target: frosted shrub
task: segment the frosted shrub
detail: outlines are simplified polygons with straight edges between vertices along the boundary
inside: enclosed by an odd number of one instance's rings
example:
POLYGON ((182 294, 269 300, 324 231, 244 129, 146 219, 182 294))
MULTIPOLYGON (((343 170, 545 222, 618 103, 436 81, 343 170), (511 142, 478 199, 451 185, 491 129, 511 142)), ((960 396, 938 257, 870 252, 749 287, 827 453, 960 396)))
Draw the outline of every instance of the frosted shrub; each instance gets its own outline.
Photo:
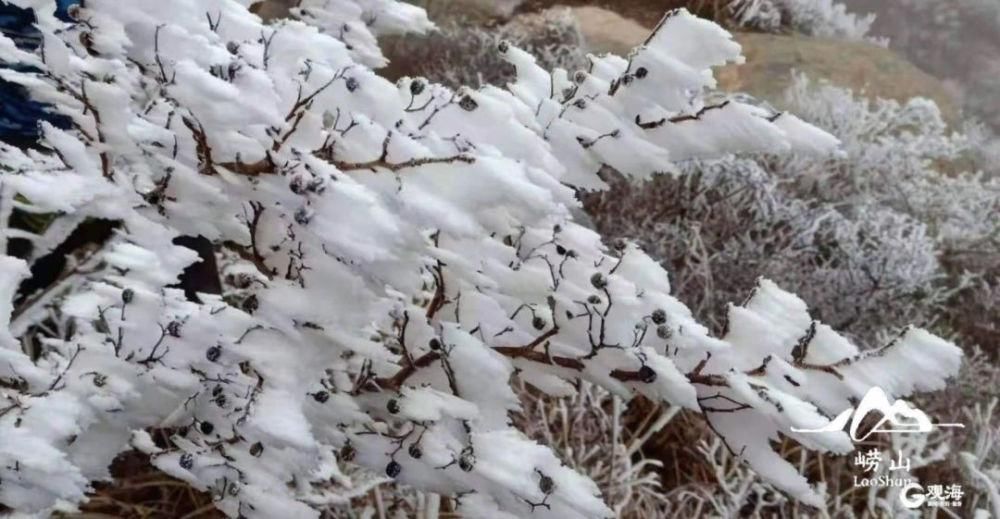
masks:
POLYGON ((910 304, 908 300, 933 296, 925 293, 942 275, 935 253, 935 244, 922 224, 897 213, 874 207, 861 207, 846 215, 829 206, 812 204, 787 192, 773 172, 766 171, 767 161, 758 162, 746 157, 684 163, 682 176, 657 178, 645 187, 618 180, 610 191, 587 196, 588 208, 601 232, 613 236, 633 236, 655 257, 676 271, 674 289, 699 316, 721 329, 726 321, 726 305, 754 284, 757 274, 779 279, 815 305, 817 317, 871 340, 889 315, 899 319, 926 319, 926 306, 910 304))
POLYGON ((547 69, 562 68, 571 71, 586 67, 587 63, 584 39, 576 20, 568 9, 550 9, 536 15, 520 17, 505 24, 486 27, 463 18, 461 11, 440 22, 436 29, 422 36, 408 36, 395 38, 385 45, 385 52, 394 58, 388 71, 395 75, 412 75, 416 72, 428 79, 451 87, 489 85, 502 86, 515 79, 514 69, 495 49, 502 40, 532 53, 539 65, 547 69))
MULTIPOLYGON (((949 132, 933 102, 917 98, 904 104, 883 100, 872 102, 837 87, 811 85, 801 76, 789 91, 787 103, 810 122, 829 130, 842 141, 844 154, 834 158, 798 154, 691 161, 680 165, 685 175, 659 177, 643 187, 616 177, 612 191, 587 196, 588 208, 601 231, 612 236, 633 236, 662 262, 678 271, 673 287, 703 319, 724 323, 723 307, 760 274, 776 279, 815 305, 817 316, 860 337, 874 338, 883 331, 886 317, 931 325, 943 315, 992 304, 995 299, 996 274, 1000 260, 997 222, 990 216, 1000 209, 1000 182, 983 173, 956 173, 980 143, 973 135, 949 132)), ((988 330, 995 329, 988 311, 955 319, 963 334, 989 344, 988 330)))
POLYGON ((834 0, 731 0, 729 7, 737 24, 774 32, 786 28, 812 36, 860 41, 865 40, 883 44, 887 43, 868 36, 875 19, 875 15, 861 16, 848 12, 845 5, 834 0))
MULTIPOLYGON (((991 137, 974 124, 962 132, 949 131, 933 101, 917 98, 903 103, 887 100, 869 101, 838 88, 824 85, 814 87, 800 77, 788 92, 789 106, 809 121, 834 133, 842 140, 848 158, 819 166, 812 159, 791 157, 774 171, 792 183, 794 191, 830 204, 847 213, 868 208, 891 211, 924 227, 924 234, 934 242, 933 252, 941 266, 937 277, 941 280, 913 293, 912 305, 926 308, 927 318, 944 307, 948 327, 963 336, 969 344, 992 345, 997 341, 1000 324, 994 313, 976 310, 1000 304, 1000 225, 994 216, 1000 209, 1000 176, 995 163, 982 153, 991 137), (810 170, 808 176, 796 173, 810 170)), ((913 246, 914 240, 901 240, 882 252, 889 255, 913 246)))
POLYGON ((599 189, 602 163, 638 179, 672 168, 672 162, 730 152, 831 153, 836 139, 798 119, 731 99, 706 99, 700 94, 714 85, 711 67, 741 59, 727 32, 682 10, 671 12, 630 58, 593 57, 587 72, 545 71, 526 53, 503 41, 496 50, 518 70, 508 88, 453 89, 415 77, 391 84, 370 70, 384 63, 375 35, 431 27, 421 9, 388 0, 302 1, 291 19, 264 25, 237 0, 146 1, 88 0, 66 25, 51 17, 51 2, 17 0, 38 9, 44 48, 29 54, 0 38, 0 60, 34 67, 0 72, 73 121, 70 131, 43 125, 39 151, 0 146, 3 201, 21 212, 116 222, 113 234, 93 246, 92 260, 74 263, 39 297, 18 295, 20 281, 31 276, 28 260, 0 258, 0 386, 0 503, 21 512, 40 512, 79 504, 119 452, 136 449, 162 471, 214 496, 215 505, 230 517, 313 517, 386 480, 454 499, 456 513, 472 517, 604 517, 612 514, 595 484, 517 428, 510 414, 520 409, 512 379, 552 395, 571 395, 584 380, 626 401, 636 395, 703 415, 725 446, 770 484, 805 504, 822 506, 823 495, 771 448, 771 439, 786 436, 813 450, 842 453, 853 449, 846 432, 798 435, 791 428, 819 428, 875 384, 894 396, 942 388, 961 363, 959 348, 918 328, 906 328, 895 340, 869 354, 810 316, 804 301, 762 278, 742 304, 728 307, 728 331, 715 338, 671 292, 664 269, 632 243, 603 244, 597 234, 573 222, 574 187, 599 189), (225 286, 188 293, 177 285, 179 275, 198 262, 217 262, 225 286), (207 259, 181 244, 196 237, 210 244, 207 259), (28 339, 38 346, 34 357, 23 352, 28 339))
POLYGON ((972 449, 961 453, 960 458, 968 479, 977 492, 972 496, 970 508, 977 510, 977 514, 988 511, 983 517, 994 517, 1000 514, 1000 453, 997 449, 997 437, 1000 433, 1000 426, 995 415, 998 399, 994 398, 986 403, 980 403, 966 410, 966 419, 970 422, 973 436, 972 449))

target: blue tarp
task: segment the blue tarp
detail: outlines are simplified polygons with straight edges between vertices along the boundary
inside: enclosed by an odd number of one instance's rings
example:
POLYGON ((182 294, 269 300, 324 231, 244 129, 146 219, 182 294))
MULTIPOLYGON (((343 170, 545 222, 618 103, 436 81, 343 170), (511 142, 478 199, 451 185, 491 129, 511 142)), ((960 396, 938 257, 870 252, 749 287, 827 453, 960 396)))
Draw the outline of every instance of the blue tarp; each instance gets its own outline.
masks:
MULTIPOLYGON (((30 100, 26 91, 18 85, 0 79, 0 140, 19 145, 26 145, 38 139, 38 121, 47 120, 59 126, 65 126, 65 120, 49 113, 45 106, 30 100)), ((35 18, 33 11, 14 6, 0 0, 0 32, 15 42, 20 48, 28 50, 37 48, 40 38, 34 26, 35 18)), ((68 8, 79 0, 54 0, 58 6, 56 15, 63 20, 69 20, 67 13, 68 8)))

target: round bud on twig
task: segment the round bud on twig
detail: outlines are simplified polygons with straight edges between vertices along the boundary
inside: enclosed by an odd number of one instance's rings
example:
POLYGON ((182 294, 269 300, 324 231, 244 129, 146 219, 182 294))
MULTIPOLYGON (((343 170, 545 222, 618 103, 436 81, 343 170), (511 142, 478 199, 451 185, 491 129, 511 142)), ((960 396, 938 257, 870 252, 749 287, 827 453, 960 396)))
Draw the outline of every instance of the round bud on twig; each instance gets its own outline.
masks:
POLYGON ((417 444, 412 444, 408 449, 409 455, 415 459, 420 459, 423 453, 421 447, 417 444))
POLYGON ((466 95, 459 101, 459 105, 463 110, 471 112, 478 108, 478 104, 470 95, 466 95))
POLYGON ((544 329, 547 323, 542 317, 537 316, 532 319, 532 325, 536 330, 540 330, 544 329))
POLYGON ((665 325, 661 325, 657 327, 656 333, 658 337, 665 340, 670 338, 672 335, 672 331, 669 326, 665 325))
POLYGON ((471 452, 463 452, 459 458, 458 463, 461 470, 465 472, 469 472, 473 470, 475 462, 475 458, 471 452))
POLYGON ((180 337, 181 322, 175 320, 168 323, 166 330, 169 335, 176 338, 180 337))
POLYGON ((339 454, 342 461, 353 461, 356 455, 356 450, 352 445, 348 443, 343 446, 340 450, 339 454))
POLYGON ((418 79, 410 81, 409 88, 411 95, 415 96, 419 95, 425 91, 426 85, 425 81, 418 79))
POLYGON ((548 495, 554 492, 555 488, 555 483, 553 479, 547 475, 539 471, 540 478, 539 483, 539 490, 541 490, 543 494, 548 495))
POLYGON ((605 289, 608 283, 607 279, 602 273, 598 272, 592 275, 590 279, 591 285, 600 290, 605 289))

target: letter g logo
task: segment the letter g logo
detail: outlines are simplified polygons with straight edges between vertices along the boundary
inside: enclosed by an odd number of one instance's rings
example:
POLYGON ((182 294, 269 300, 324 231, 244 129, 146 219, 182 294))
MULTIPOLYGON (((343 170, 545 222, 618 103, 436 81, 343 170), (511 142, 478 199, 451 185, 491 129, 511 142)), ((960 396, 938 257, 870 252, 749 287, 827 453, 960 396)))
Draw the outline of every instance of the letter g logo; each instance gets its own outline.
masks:
POLYGON ((926 497, 923 492, 923 488, 919 483, 911 482, 902 488, 899 497, 903 506, 909 509, 914 509, 920 507, 926 501, 926 497), (914 490, 917 492, 914 492, 910 492, 914 490))

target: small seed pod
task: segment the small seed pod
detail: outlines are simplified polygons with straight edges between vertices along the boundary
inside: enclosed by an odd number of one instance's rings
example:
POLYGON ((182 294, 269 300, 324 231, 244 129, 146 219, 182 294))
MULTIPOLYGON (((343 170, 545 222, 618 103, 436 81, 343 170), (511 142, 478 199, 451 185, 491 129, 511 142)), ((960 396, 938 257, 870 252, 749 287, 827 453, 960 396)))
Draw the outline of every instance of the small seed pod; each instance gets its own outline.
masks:
POLYGON ((417 79, 410 82, 409 88, 411 95, 415 96, 419 95, 425 91, 426 84, 423 80, 417 79))
POLYGON ((565 255, 567 251, 565 247, 561 245, 556 245, 556 250, 557 254, 561 255, 565 255))
POLYGON ((313 214, 309 209, 305 207, 300 207, 294 214, 294 219, 298 224, 303 226, 308 225, 312 218, 313 214))
POLYGON ((261 442, 257 442, 252 444, 249 451, 251 455, 255 457, 259 457, 263 452, 264 448, 261 442))
POLYGON ((478 103, 469 95, 465 95, 459 102, 459 106, 464 110, 470 112, 474 111, 478 107, 478 103))
POLYGON ((657 309, 651 314, 651 318, 654 323, 660 325, 664 324, 666 321, 666 316, 667 318, 666 312, 662 309, 657 309))
POLYGON ((97 387, 104 387, 107 382, 107 376, 99 373, 95 373, 93 377, 93 384, 97 387))
POLYGON ((329 393, 325 390, 321 390, 311 394, 314 400, 319 403, 324 403, 328 401, 329 397, 329 393))
POLYGON ((217 397, 222 393, 223 389, 221 385, 217 385, 213 387, 212 391, 212 395, 213 397, 217 397))
POLYGON ((231 277, 231 280, 227 275, 227 282, 232 285, 236 288, 248 288, 253 282, 253 277, 247 273, 241 272, 236 275, 231 277))
POLYGON ((540 330, 544 329, 547 323, 542 317, 537 316, 532 319, 532 325, 536 330, 540 330))
POLYGON ((207 435, 211 434, 214 430, 214 425, 210 422, 206 421, 202 421, 199 425, 199 429, 201 433, 207 435))
POLYGON ((606 288, 608 283, 607 279, 602 273, 598 272, 592 275, 590 279, 591 285, 600 290, 606 288))
POLYGON ((234 41, 230 41, 226 43, 226 48, 228 52, 235 55, 238 52, 239 48, 239 44, 234 41))
POLYGON ((121 292, 121 297, 124 304, 128 304, 132 302, 134 298, 135 294, 133 289, 127 288, 121 292))
POLYGON ((658 337, 665 340, 669 339, 672 335, 672 331, 669 326, 665 325, 661 325, 657 327, 656 333, 658 337))
POLYGON ((392 459, 386 467, 385 471, 387 476, 392 478, 396 478, 400 473, 402 468, 400 464, 392 459))
MULTIPOLYGON (((622 239, 618 239, 614 241, 612 245, 615 250, 620 252, 624 250, 626 250, 625 249, 627 245, 626 241, 622 239)), ((618 135, 613 135, 616 136, 618 135)))
POLYGON ((510 47, 510 42, 506 40, 501 40, 498 45, 498 51, 503 54, 507 53, 509 51, 510 47))
POLYGON ((183 453, 179 459, 179 463, 180 467, 186 470, 189 470, 193 468, 194 462, 193 456, 189 453, 183 453))
POLYGON ((581 110, 588 108, 587 107, 587 103, 585 99, 581 98, 572 103, 574 104, 572 105, 581 110))
POLYGON ((473 470, 475 462, 474 456, 471 452, 463 451, 459 458, 458 463, 461 470, 465 472, 469 472, 473 470))
POLYGON ((420 459, 423 453, 421 448, 418 444, 414 443, 408 449, 409 455, 415 459, 420 459))
POLYGON ((355 459, 356 453, 356 449, 352 445, 348 443, 343 446, 340 450, 340 459, 343 461, 347 461, 349 462, 355 459))
POLYGON ((222 351, 220 346, 216 345, 209 348, 206 352, 206 358, 212 362, 216 362, 220 358, 222 351))
POLYGON ((635 72, 635 76, 637 79, 641 79, 645 78, 648 74, 648 70, 644 67, 638 67, 635 72))
POLYGON ((168 334, 173 337, 178 338, 180 337, 181 322, 175 320, 168 323, 166 329, 168 334))
POLYGON ((390 414, 396 414, 400 412, 400 406, 398 400, 393 398, 387 401, 386 408, 390 414))
POLYGON ((252 294, 243 300, 242 305, 244 311, 251 314, 256 311, 259 307, 259 300, 255 294, 252 294))
POLYGON ((641 381, 645 383, 652 383, 656 380, 657 376, 656 372, 653 369, 646 365, 644 365, 640 368, 638 373, 641 381))
POLYGON ((592 294, 587 298, 587 302, 592 305, 597 305, 602 303, 602 299, 597 295, 596 294, 592 294))
POLYGON ((539 488, 543 494, 548 495, 553 493, 555 489, 555 483, 553 479, 547 475, 539 471, 540 478, 539 483, 539 488))
POLYGON ((436 338, 431 338, 428 344, 429 348, 433 351, 437 351, 441 349, 441 344, 440 340, 436 338))
POLYGON ((306 190, 312 192, 319 194, 323 193, 325 190, 325 183, 323 177, 316 177, 311 180, 307 183, 306 190))
POLYGON ((588 74, 585 70, 577 70, 573 76, 573 81, 578 84, 580 84, 587 80, 588 74))
POLYGON ((360 86, 360 85, 356 78, 352 77, 348 77, 345 82, 346 89, 350 92, 355 92, 360 86))

